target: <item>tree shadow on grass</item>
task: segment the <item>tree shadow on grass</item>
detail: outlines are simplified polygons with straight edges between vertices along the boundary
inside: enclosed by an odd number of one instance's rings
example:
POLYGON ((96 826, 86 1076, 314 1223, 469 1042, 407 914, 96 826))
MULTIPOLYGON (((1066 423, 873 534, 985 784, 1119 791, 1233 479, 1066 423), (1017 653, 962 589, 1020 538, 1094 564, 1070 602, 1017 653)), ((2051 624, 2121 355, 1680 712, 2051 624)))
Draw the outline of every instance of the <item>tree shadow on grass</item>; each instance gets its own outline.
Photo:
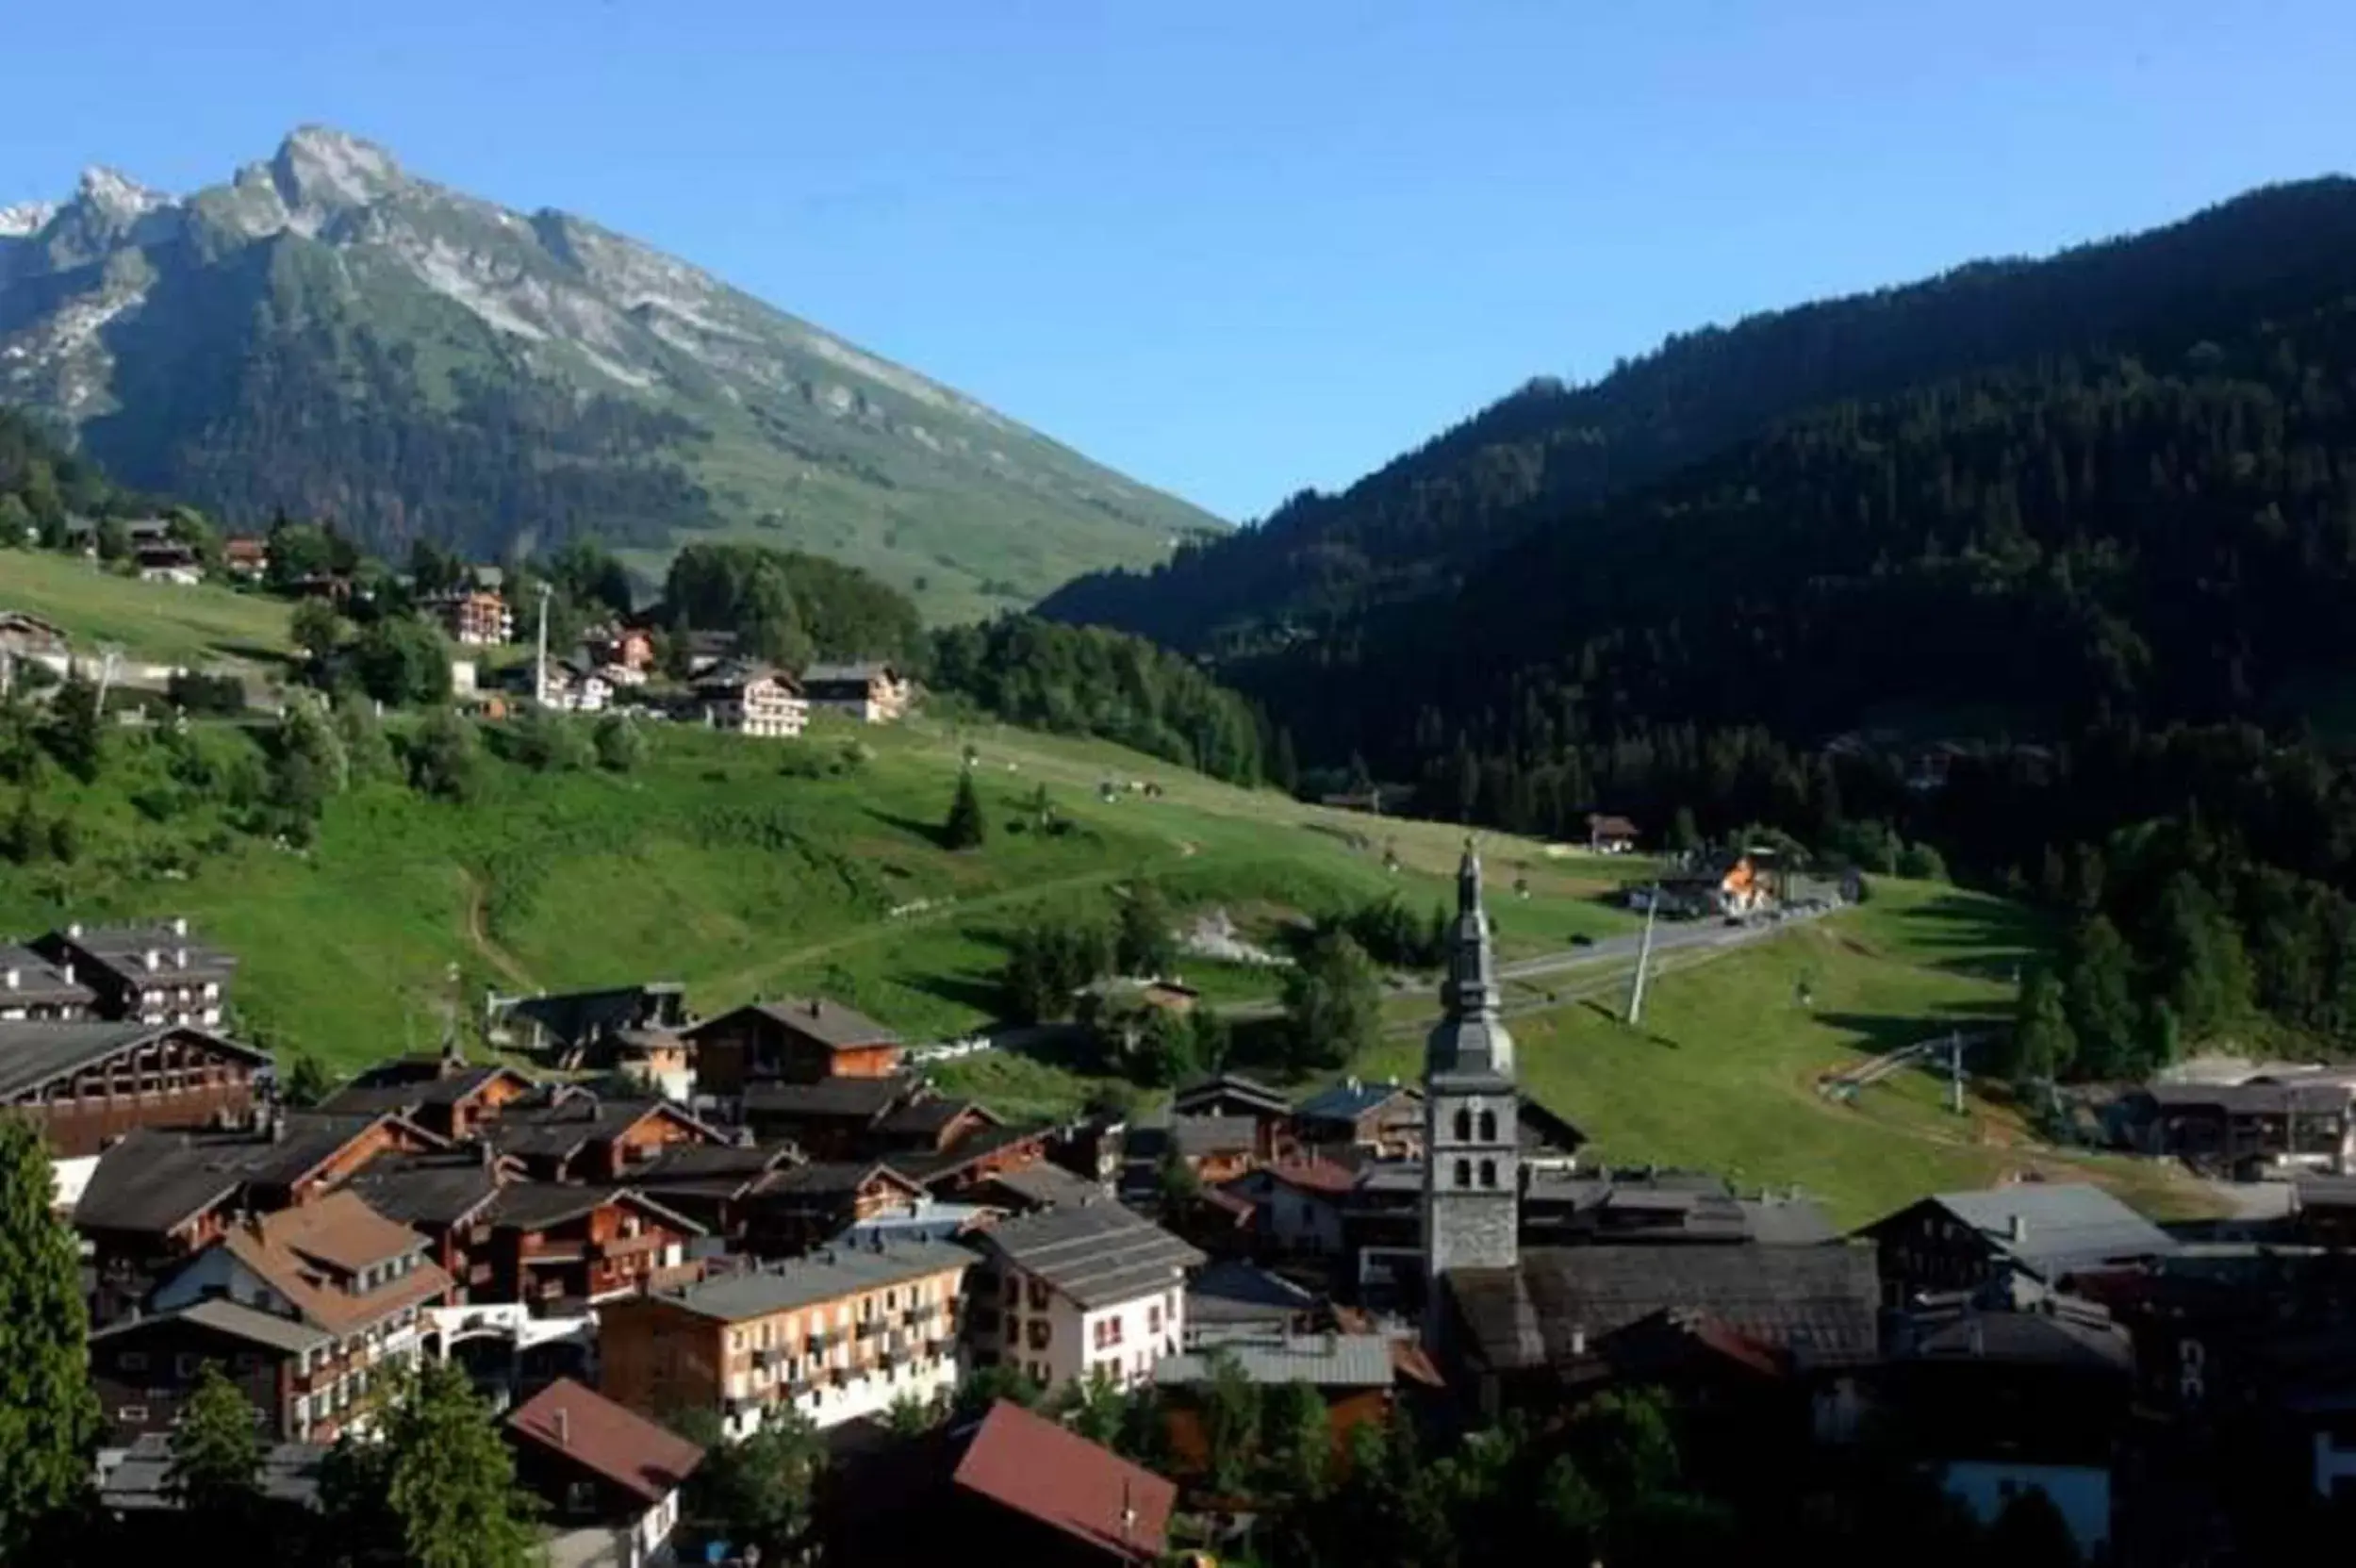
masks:
POLYGON ((931 974, 906 978, 901 982, 910 989, 962 1006, 971 1008, 996 1020, 1004 1004, 1005 993, 997 982, 966 974, 931 974))
POLYGON ((944 825, 909 817, 876 807, 866 807, 866 814, 871 819, 907 834, 936 849, 948 850, 944 825))
MULTIPOLYGON (((1997 999, 1956 1004, 1931 1015, 1878 1015, 1829 1013, 1817 1014, 1819 1023, 1853 1035, 1852 1047, 1860 1057, 1873 1056, 1935 1040, 1941 1040, 1957 1032, 1970 1034, 2001 1026, 2011 1014, 2011 1004, 1997 999)), ((1967 1051, 1967 1064, 1972 1060, 1972 1052, 1967 1051)))

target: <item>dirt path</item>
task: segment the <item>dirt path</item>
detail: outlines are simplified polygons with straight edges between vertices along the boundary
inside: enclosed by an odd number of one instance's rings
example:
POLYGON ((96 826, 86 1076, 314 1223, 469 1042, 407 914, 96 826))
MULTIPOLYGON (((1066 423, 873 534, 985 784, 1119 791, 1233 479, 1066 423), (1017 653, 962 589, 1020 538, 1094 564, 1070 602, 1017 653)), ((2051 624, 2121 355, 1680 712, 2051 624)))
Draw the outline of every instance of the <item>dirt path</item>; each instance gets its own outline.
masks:
POLYGON ((470 870, 461 867, 459 873, 465 894, 464 933, 468 945, 485 959, 508 982, 526 992, 543 989, 523 966, 490 937, 485 916, 486 890, 478 877, 470 870))

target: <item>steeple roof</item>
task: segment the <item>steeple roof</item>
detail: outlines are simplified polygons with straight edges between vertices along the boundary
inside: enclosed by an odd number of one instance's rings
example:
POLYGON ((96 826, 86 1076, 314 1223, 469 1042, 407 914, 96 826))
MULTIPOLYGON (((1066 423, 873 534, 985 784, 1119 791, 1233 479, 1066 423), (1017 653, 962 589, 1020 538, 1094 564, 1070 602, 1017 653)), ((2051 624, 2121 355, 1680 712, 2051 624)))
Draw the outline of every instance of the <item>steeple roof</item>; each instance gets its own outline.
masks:
POLYGON ((1427 1081, 1436 1078, 1511 1080, 1515 1071, 1513 1040, 1502 1022, 1491 928, 1483 901, 1482 869, 1477 852, 1469 840, 1458 870, 1458 910, 1452 933, 1449 972, 1442 987, 1443 1016, 1427 1037, 1425 1069, 1427 1081))

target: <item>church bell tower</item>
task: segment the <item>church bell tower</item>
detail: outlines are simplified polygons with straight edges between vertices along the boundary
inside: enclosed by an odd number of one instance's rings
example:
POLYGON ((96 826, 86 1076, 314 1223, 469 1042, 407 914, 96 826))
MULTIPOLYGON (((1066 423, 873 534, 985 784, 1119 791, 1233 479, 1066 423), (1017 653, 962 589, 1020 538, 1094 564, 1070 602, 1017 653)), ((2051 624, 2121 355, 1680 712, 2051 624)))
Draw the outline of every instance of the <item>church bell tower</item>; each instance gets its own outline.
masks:
POLYGON ((1518 1264, 1519 1168, 1514 1044, 1502 1021, 1490 924, 1483 904, 1482 871, 1477 853, 1469 843, 1458 872, 1458 910, 1452 935, 1449 973, 1442 988, 1443 1016, 1428 1036, 1424 1068, 1425 1155, 1422 1203, 1422 1240, 1427 1295, 1426 1324, 1437 1318, 1442 1275, 1458 1268, 1509 1268, 1518 1264))

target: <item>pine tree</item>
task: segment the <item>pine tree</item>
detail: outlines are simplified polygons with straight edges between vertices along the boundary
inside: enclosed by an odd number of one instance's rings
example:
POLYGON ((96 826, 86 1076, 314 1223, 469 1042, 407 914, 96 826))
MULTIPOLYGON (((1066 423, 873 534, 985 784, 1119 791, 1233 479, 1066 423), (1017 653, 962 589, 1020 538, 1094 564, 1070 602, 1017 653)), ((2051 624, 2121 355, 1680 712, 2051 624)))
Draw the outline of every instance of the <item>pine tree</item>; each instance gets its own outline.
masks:
POLYGON ((943 847, 952 850, 969 850, 981 847, 987 839, 987 819, 970 769, 962 769, 955 795, 942 833, 943 847))
POLYGON ((41 734, 42 744, 62 767, 84 783, 96 778, 102 754, 102 718, 97 687, 78 673, 68 676, 51 698, 41 734))
POLYGON ((2105 1078, 2129 1075, 2136 1070, 2141 1031, 2134 991, 2133 954, 2116 927, 2099 913, 2083 922, 2072 936, 2068 952, 2065 993, 2068 1015, 2078 1050, 2078 1065, 2091 1077, 2105 1078))
POLYGON ((1162 978, 1175 966, 1177 955, 1170 909, 1157 883, 1142 879, 1132 885, 1119 906, 1115 941, 1115 966, 1118 972, 1131 977, 1162 978))
POLYGON ((255 1409, 243 1392, 222 1373, 218 1362, 206 1361, 173 1434, 172 1459, 165 1477, 165 1493, 189 1513, 213 1524, 235 1524, 247 1519, 258 1499, 263 1450, 255 1420, 255 1409))
POLYGON ((323 1101, 333 1090, 333 1083, 318 1056, 306 1050, 294 1056, 280 1092, 281 1098, 287 1105, 299 1109, 313 1107, 323 1101))
POLYGON ((1326 1492, 1332 1466, 1334 1439, 1327 1408, 1316 1389, 1303 1381, 1279 1383, 1267 1392, 1261 1416, 1263 1456, 1267 1472, 1266 1491, 1274 1497, 1296 1506, 1315 1500, 1326 1492))
POLYGON ((43 1142, 30 1123, 0 1115, 0 1561, 15 1561, 30 1541, 83 1498, 89 1481, 91 1448, 99 1428, 99 1410, 88 1377, 87 1317, 80 1283, 77 1238, 54 1210, 55 1180, 43 1142))
POLYGON ((2011 1054, 2013 1081, 2019 1085, 2051 1081, 2068 1069, 2076 1055, 2076 1042, 2070 1027, 2062 985, 2051 970, 2040 966, 2021 988, 2011 1054))
POLYGON ((525 1568, 538 1558, 536 1533, 531 1521, 535 1501, 516 1486, 513 1457, 487 1405, 474 1395, 463 1372, 453 1365, 428 1361, 394 1398, 384 1422, 385 1496, 404 1559, 416 1568, 525 1568))

